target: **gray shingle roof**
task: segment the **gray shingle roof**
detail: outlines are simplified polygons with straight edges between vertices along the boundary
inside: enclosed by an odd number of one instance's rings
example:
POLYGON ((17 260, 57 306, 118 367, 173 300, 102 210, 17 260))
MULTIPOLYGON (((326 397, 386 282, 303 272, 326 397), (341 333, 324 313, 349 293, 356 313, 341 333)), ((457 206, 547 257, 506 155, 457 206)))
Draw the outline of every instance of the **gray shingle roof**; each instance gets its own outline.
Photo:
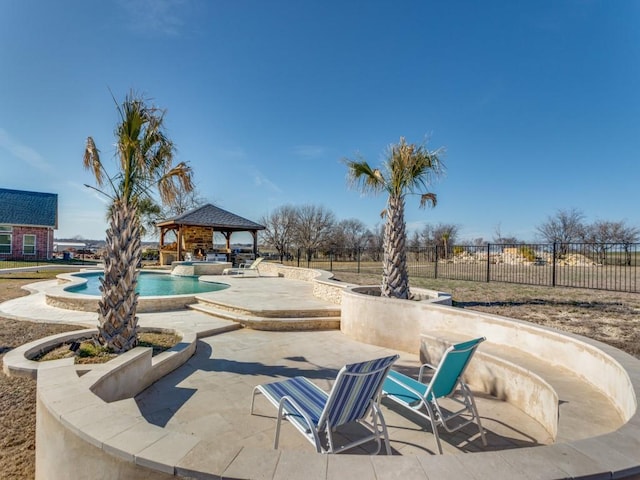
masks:
POLYGON ((172 224, 206 226, 209 226, 215 229, 231 231, 240 231, 263 230, 264 226, 249 220, 210 204, 207 204, 178 216, 159 222, 158 225, 168 225, 172 224))
POLYGON ((58 198, 57 194, 13 190, 0 188, 0 224, 7 225, 20 225, 41 226, 57 228, 57 208, 58 198))

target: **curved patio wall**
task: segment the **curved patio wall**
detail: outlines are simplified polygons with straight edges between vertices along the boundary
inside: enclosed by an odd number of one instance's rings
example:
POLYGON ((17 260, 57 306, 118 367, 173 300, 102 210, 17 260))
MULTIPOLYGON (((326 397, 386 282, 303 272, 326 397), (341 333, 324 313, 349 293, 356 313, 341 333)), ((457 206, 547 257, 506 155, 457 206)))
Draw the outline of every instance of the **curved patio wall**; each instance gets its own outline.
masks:
POLYGON ((341 331, 350 337, 363 342, 401 350, 415 354, 421 351, 421 338, 443 332, 471 337, 487 337, 492 343, 521 349, 528 352, 533 352, 553 365, 567 369, 577 376, 592 384, 606 395, 624 420, 628 421, 636 414, 637 402, 634 387, 626 370, 615 357, 625 357, 625 353, 602 344, 597 347, 577 336, 556 331, 513 319, 425 302, 417 302, 370 296, 359 293, 353 288, 344 292, 341 315, 341 331), (388 321, 393 317, 393 325, 388 321))
MULTIPOLYGON (((118 404, 118 400, 131 398, 187 361, 195 352, 197 340, 196 332, 167 330, 182 337, 181 341, 172 348, 153 357, 151 347, 137 347, 104 364, 92 365, 73 365, 66 359, 51 361, 38 374, 36 431, 36 479, 94 478, 98 471, 106 478, 149 479, 174 478, 174 466, 168 464, 173 456, 181 457, 198 443, 199 439, 167 430, 149 423, 137 413, 132 414, 118 404), (143 439, 140 450, 133 452, 129 443, 131 439, 128 435, 143 439)), ((76 337, 86 336, 91 330, 73 332, 76 337)))
MULTIPOLYGON (((323 270, 319 270, 306 268, 285 266, 281 264, 272 262, 262 262, 259 267, 261 272, 268 275, 305 281, 313 283, 313 290, 314 296, 338 305, 342 304, 343 291, 358 286, 353 284, 332 280, 333 273, 323 270)), ((451 305, 451 297, 447 294, 440 292, 424 289, 414 289, 411 291, 420 299, 447 305, 451 305)), ((358 288, 371 289, 375 287, 360 287, 358 288)))

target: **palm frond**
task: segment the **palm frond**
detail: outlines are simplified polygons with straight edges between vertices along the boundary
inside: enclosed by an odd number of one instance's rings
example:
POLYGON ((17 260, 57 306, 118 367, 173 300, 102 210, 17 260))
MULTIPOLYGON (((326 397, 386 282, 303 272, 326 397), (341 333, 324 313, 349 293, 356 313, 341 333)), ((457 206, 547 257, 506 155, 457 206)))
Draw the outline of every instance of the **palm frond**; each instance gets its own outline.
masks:
POLYGON ((169 204, 173 203, 181 191, 188 192, 192 191, 194 187, 192 177, 192 169, 188 164, 181 162, 167 171, 159 180, 158 184, 158 188, 162 201, 169 204))
POLYGON ((386 180, 381 170, 372 168, 366 160, 354 160, 344 159, 343 162, 348 168, 347 179, 350 186, 356 187, 364 193, 371 193, 376 194, 385 189, 386 180))
POLYGON ((102 187, 104 180, 104 172, 100 158, 99 152, 92 137, 87 137, 83 158, 83 165, 86 170, 91 170, 94 175, 97 185, 102 187))
POLYGON ((428 204, 429 204, 434 207, 437 205, 437 198, 436 194, 429 192, 431 193, 426 193, 421 195, 420 198, 420 207, 423 208, 428 204))

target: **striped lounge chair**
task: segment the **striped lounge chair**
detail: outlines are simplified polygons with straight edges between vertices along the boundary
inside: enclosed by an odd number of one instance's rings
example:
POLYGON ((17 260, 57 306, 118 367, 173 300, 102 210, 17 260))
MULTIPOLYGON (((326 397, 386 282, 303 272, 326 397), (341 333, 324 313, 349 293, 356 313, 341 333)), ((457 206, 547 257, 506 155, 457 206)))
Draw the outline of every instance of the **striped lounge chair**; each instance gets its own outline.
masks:
POLYGON ((391 454, 386 426, 379 404, 381 388, 392 364, 398 359, 398 355, 386 357, 344 366, 339 372, 329 394, 304 377, 296 377, 281 381, 256 386, 253 391, 251 410, 253 414, 256 395, 262 393, 278 410, 274 448, 278 448, 281 420, 286 419, 314 445, 318 453, 339 453, 373 440, 377 443, 376 455, 380 450, 382 437, 387 454, 391 454), (369 432, 361 438, 342 445, 336 445, 335 433, 337 428, 356 421, 369 432))

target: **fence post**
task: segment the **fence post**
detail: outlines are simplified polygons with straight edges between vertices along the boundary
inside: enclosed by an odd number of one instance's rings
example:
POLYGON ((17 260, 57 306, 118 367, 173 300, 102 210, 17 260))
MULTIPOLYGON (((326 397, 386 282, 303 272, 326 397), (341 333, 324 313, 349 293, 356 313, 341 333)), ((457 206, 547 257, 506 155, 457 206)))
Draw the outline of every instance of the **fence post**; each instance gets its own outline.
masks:
POLYGON ((301 250, 302 249, 298 248, 297 253, 297 267, 300 267, 300 260, 301 254, 301 250))
POLYGON ((437 279, 438 277, 438 247, 439 246, 435 245, 435 262, 434 275, 434 279, 437 279))
POLYGON ((358 247, 357 252, 357 273, 360 274, 361 262, 361 248, 358 247))
POLYGON ((491 248, 490 243, 487 243, 487 257, 486 276, 486 281, 487 283, 490 282, 490 252, 491 248))
POLYGON ((329 252, 330 264, 330 270, 328 271, 333 271, 332 267, 333 261, 333 252, 331 251, 329 252))
POLYGON ((557 266, 556 259, 557 253, 556 242, 553 243, 552 256, 552 286, 555 287, 556 285, 556 274, 557 266))

